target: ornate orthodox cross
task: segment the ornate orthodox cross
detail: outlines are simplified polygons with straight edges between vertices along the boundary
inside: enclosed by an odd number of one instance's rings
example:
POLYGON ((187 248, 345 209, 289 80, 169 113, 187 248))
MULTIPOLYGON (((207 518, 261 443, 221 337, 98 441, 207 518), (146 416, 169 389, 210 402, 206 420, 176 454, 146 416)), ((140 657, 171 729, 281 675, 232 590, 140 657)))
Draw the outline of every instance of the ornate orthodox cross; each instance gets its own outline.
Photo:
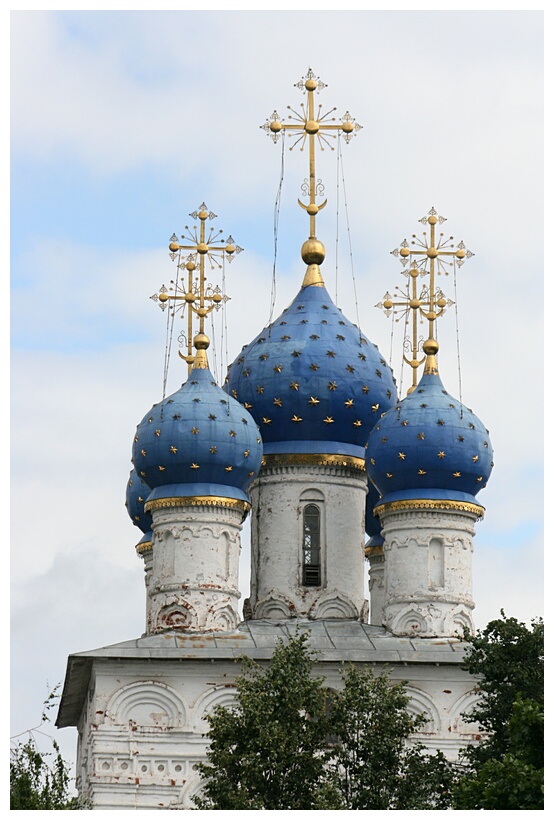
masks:
POLYGON ((307 205, 298 198, 298 203, 308 214, 310 218, 309 240, 303 246, 302 257, 307 264, 321 264, 325 256, 325 249, 316 236, 316 217, 319 211, 323 209, 327 203, 326 199, 320 204, 316 204, 316 196, 322 196, 325 190, 320 179, 316 182, 315 159, 315 142, 316 136, 322 150, 327 146, 334 150, 330 140, 342 135, 347 143, 361 127, 350 115, 347 110, 339 123, 332 114, 337 110, 333 108, 322 115, 322 106, 315 107, 314 95, 326 87, 309 67, 307 74, 294 85, 307 95, 307 105, 303 102, 299 112, 287 106, 288 110, 292 112, 288 118, 292 123, 283 123, 276 109, 261 127, 276 142, 281 134, 288 132, 290 137, 297 137, 290 149, 291 150, 300 142, 300 150, 304 149, 307 140, 309 148, 309 177, 303 184, 303 195, 310 197, 307 205))
POLYGON ((232 235, 225 241, 219 237, 223 230, 216 233, 212 227, 206 236, 206 221, 216 218, 216 214, 208 210, 206 204, 202 203, 197 210, 190 214, 193 219, 200 221, 200 229, 196 224, 191 228, 187 225, 181 239, 189 239, 191 244, 180 244, 179 239, 175 234, 171 237, 169 247, 171 260, 177 259, 178 269, 188 271, 188 282, 182 277, 171 280, 169 291, 164 285, 151 298, 159 304, 163 311, 169 302, 173 314, 180 311, 183 319, 186 311, 188 322, 188 332, 186 337, 187 355, 179 354, 187 363, 189 374, 195 357, 193 350, 193 315, 199 316, 199 334, 205 337, 204 320, 213 309, 217 310, 230 298, 218 287, 206 282, 206 258, 209 262, 212 270, 223 267, 223 258, 231 262, 243 249, 234 243, 232 235), (185 257, 187 250, 191 253, 185 257))
POLYGON ((410 278, 405 290, 395 287, 398 292, 397 297, 392 297, 387 291, 383 301, 375 305, 384 311, 387 316, 400 314, 396 321, 412 312, 412 340, 405 339, 404 347, 410 357, 403 353, 403 360, 412 367, 412 385, 407 392, 412 393, 417 385, 417 369, 427 360, 425 372, 437 372, 435 356, 438 350, 438 343, 435 338, 434 323, 438 317, 442 316, 446 309, 454 304, 435 283, 435 276, 441 274, 448 275, 451 268, 459 267, 474 254, 466 248, 462 241, 455 247, 452 236, 447 237, 441 232, 437 237, 436 224, 442 225, 446 220, 432 208, 419 222, 430 227, 430 236, 424 230, 422 239, 412 234, 411 247, 406 239, 391 254, 399 258, 404 267, 410 262, 410 268, 402 274, 410 278), (417 319, 427 319, 429 323, 429 337, 423 343, 417 339, 417 319), (429 275, 429 285, 422 285, 418 294, 418 278, 429 275), (419 360, 418 353, 421 348, 425 355, 419 360))

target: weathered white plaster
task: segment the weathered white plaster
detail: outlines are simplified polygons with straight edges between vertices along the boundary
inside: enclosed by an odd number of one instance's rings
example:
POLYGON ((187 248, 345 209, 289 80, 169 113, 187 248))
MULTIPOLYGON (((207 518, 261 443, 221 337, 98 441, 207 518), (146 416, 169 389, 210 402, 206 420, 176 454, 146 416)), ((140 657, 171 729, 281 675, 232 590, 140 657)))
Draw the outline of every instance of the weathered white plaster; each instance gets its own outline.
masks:
POLYGON ((478 516, 468 511, 451 510, 447 512, 440 510, 388 510, 381 512, 382 532, 384 539, 384 590, 383 623, 393 635, 450 636, 461 635, 465 627, 473 631, 472 561, 474 526, 478 516))
POLYGON ((252 511, 251 589, 249 603, 253 619, 281 619, 289 617, 332 618, 367 620, 368 605, 364 591, 364 521, 367 481, 365 473, 345 467, 309 465, 263 467, 251 489, 252 511), (319 586, 304 586, 302 582, 303 512, 308 504, 316 505, 320 512, 321 582, 319 586))
POLYGON ((370 604, 370 623, 377 626, 382 626, 384 617, 385 588, 384 567, 384 556, 382 547, 372 547, 369 552, 369 582, 370 604))
POLYGON ((147 635, 173 629, 197 631, 225 631, 234 629, 239 622, 238 601, 240 595, 238 585, 238 572, 243 511, 232 507, 182 505, 152 510, 153 528, 152 567, 147 576, 147 635))

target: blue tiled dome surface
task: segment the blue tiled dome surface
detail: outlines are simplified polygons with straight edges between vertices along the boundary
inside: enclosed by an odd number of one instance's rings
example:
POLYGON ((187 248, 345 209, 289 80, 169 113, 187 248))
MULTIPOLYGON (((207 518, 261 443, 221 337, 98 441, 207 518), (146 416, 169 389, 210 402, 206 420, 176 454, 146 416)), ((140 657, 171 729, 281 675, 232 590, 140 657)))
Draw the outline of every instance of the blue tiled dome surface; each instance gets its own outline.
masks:
POLYGON ((366 463, 369 475, 381 493, 383 502, 413 498, 433 498, 475 501, 475 495, 487 484, 493 465, 493 453, 488 431, 474 413, 447 393, 439 375, 423 375, 415 391, 391 408, 375 426, 369 437, 366 463))
POLYGON ((125 505, 129 515, 134 525, 138 527, 144 533, 150 532, 152 526, 152 518, 150 513, 145 513, 144 509, 144 505, 150 493, 150 489, 143 479, 139 476, 134 467, 130 473, 126 489, 126 498, 125 505))
POLYGON ((397 393, 391 370, 377 349, 335 305, 324 287, 309 286, 301 289, 289 307, 245 348, 230 367, 225 389, 248 408, 260 428, 266 454, 282 452, 295 453, 326 452, 364 457, 369 432, 383 411, 396 401, 397 393))
POLYGON ((188 379, 179 390, 153 407, 138 425, 132 452, 132 462, 139 475, 154 492, 157 497, 163 496, 163 488, 171 486, 172 492, 178 484, 179 495, 188 496, 211 494, 247 499, 246 491, 260 469, 262 453, 262 442, 257 426, 249 413, 235 400, 223 392, 208 369, 193 369, 188 379))

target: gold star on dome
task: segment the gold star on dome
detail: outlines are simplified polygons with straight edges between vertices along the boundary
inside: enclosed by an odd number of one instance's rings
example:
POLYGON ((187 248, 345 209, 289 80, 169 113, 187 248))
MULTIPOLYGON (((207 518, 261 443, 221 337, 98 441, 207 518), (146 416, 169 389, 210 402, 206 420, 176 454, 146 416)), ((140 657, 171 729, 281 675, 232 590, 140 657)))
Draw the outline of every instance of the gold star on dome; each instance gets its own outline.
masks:
POLYGON ((398 453, 398 458, 401 460, 405 460, 405 453, 401 452, 398 453))
POLYGON ((319 369, 319 365, 315 363, 313 363, 310 365, 310 369, 313 371, 317 371, 319 369))
POLYGON ((247 402, 245 402, 244 405, 244 407, 248 410, 252 409, 252 405, 247 402))
POLYGON ((152 416, 148 418, 148 423, 151 423, 153 420, 153 416, 152 416))
POLYGON ((356 372, 355 371, 355 369, 353 366, 349 365, 347 365, 346 368, 347 372, 352 373, 356 372))
POLYGON ((250 452, 249 450, 245 450, 243 454, 246 459, 249 456, 250 452))
POLYGON ((264 388, 262 385, 258 385, 256 389, 258 394, 260 395, 264 393, 264 388))
POLYGON ((353 399, 349 399, 343 403, 346 405, 344 406, 348 408, 353 406, 354 402, 353 399))
POLYGON ((334 423, 334 419, 330 416, 328 416, 324 419, 324 423, 334 423))
POLYGON ((158 467, 159 471, 165 471, 165 466, 159 465, 158 467))
POLYGON ((353 426, 360 427, 362 424, 361 420, 358 419, 353 422, 353 426))
POLYGON ((271 419, 266 417, 263 417, 263 423, 265 424, 269 424, 271 423, 271 419))
POLYGON ((259 437, 257 437, 257 443, 260 444, 261 442, 261 438, 259 437))
POLYGON ((138 435, 135 435, 134 439, 135 443, 138 442, 138 435))
POLYGON ((254 475, 254 471, 250 471, 248 475, 250 476, 248 477, 252 477, 254 475))
POLYGON ((483 476, 479 476, 476 480, 479 482, 481 482, 483 480, 483 476))
POLYGON ((169 449, 172 454, 176 454, 178 451, 178 450, 175 446, 171 445, 169 449))
POLYGON ((377 412, 377 411, 379 408, 379 403, 372 405, 371 410, 372 408, 372 412, 377 412))
POLYGON ((225 467, 225 470, 228 472, 232 471, 233 467, 230 465, 229 465, 225 467))
POLYGON ((393 478, 393 474, 389 473, 386 473, 386 477, 389 479, 392 479, 393 478))
POLYGON ((291 390, 293 390, 298 391, 299 387, 299 383, 297 382, 291 382, 289 386, 291 390))
POLYGON ((264 361, 267 360, 268 356, 268 354, 261 354, 259 358, 260 361, 264 361))
POLYGON ((426 471, 422 469, 419 469, 418 471, 418 475, 425 475, 426 473, 426 471))
POLYGON ((453 477, 461 477, 461 473, 458 471, 457 471, 453 473, 453 477))
POLYGON ((363 393, 366 394, 369 392, 369 389, 367 385, 363 385, 362 390, 363 393))
POLYGON ((210 448, 209 452, 212 454, 218 453, 217 452, 217 446, 213 445, 210 448))
POLYGON ((335 381, 330 381, 328 384, 328 389, 331 391, 335 391, 337 387, 337 382, 335 381))
POLYGON ((277 373, 281 373, 283 369, 283 367, 281 364, 277 364, 279 365, 274 366, 273 370, 277 373))
POLYGON ((191 469, 199 469, 199 465, 195 463, 192 463, 191 465, 191 469))
POLYGON ((216 420, 216 418, 215 414, 209 414, 208 418, 211 420, 216 420))
POLYGON ((146 456, 146 452, 143 448, 141 451, 141 455, 144 457, 146 456))
POLYGON ((476 455, 474 456, 473 456, 472 460, 473 462, 477 462, 479 457, 480 456, 476 455))
POLYGON ((326 355, 331 358, 334 358, 335 356, 335 352, 330 350, 328 350, 326 355))
POLYGON ((199 428, 195 427, 191 428, 191 433, 194 434, 198 434, 199 432, 199 428))
POLYGON ((381 438, 381 442, 383 443, 386 443, 388 439, 386 436, 384 436, 381 438))
POLYGON ((438 458, 442 459, 445 458, 445 452, 443 451, 439 451, 438 456, 438 458))
POLYGON ((301 351, 297 350, 294 350, 291 355, 294 357, 299 357, 301 355, 301 351))
POLYGON ((309 402, 310 405, 314 406, 320 403, 320 400, 316 397, 310 397, 309 402))
POLYGON ((358 357, 363 361, 366 361, 367 357, 363 353, 359 352, 361 353, 358 353, 358 357))
POLYGON ((419 434, 418 432, 418 439, 423 440, 425 439, 425 434, 424 432, 420 432, 419 434))
POLYGON ((146 473, 144 471, 140 471, 140 475, 144 477, 146 476, 146 473))
POLYGON ((234 430, 230 430, 229 433, 230 437, 236 437, 236 432, 234 430))
POLYGON ((403 420, 401 423, 402 426, 408 426, 408 420, 403 420))
POLYGON ((372 458, 370 458, 370 462, 374 467, 375 465, 375 460, 372 456, 372 458))
POLYGON ((294 414, 291 420, 296 423, 301 422, 302 422, 302 418, 294 414))
POLYGON ((282 407, 283 403, 281 399, 277 397, 273 399, 273 404, 275 404, 277 406, 282 407))

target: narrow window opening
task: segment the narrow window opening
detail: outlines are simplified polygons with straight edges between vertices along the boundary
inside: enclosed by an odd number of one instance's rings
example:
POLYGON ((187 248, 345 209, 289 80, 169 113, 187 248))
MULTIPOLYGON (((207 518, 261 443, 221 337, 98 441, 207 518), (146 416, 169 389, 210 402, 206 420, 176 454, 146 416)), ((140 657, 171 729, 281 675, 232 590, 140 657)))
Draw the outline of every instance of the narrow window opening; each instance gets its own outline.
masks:
POLYGON ((303 575, 302 582, 304 586, 321 586, 321 560, 320 537, 320 510, 316 505, 310 504, 305 507, 303 513, 303 575))

